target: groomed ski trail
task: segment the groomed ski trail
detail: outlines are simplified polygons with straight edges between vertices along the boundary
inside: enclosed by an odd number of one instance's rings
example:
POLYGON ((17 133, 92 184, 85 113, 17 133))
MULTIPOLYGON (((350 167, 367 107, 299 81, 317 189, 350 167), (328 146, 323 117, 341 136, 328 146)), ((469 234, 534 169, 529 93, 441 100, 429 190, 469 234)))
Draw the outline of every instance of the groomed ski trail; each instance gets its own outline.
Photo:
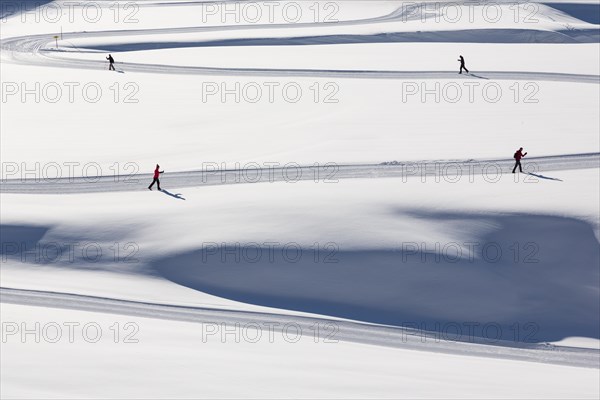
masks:
POLYGON ((600 368, 600 351, 592 349, 571 348, 546 344, 499 342, 492 344, 485 343, 481 339, 471 338, 467 341, 451 341, 441 340, 435 333, 419 331, 412 329, 368 324, 351 321, 280 314, 161 304, 84 295, 0 287, 0 302, 39 307, 46 307, 123 315, 146 318, 173 320, 197 323, 223 323, 233 325, 255 324, 272 327, 278 333, 284 326, 293 324, 304 332, 313 332, 315 324, 335 327, 331 332, 323 332, 319 340, 333 340, 440 353, 470 356, 487 357, 592 368, 600 368))
MULTIPOLYGON (((600 84, 600 76, 596 75, 522 71, 477 71, 477 74, 459 74, 455 71, 407 71, 361 70, 306 69, 232 68, 222 68, 191 66, 182 66, 155 64, 129 63, 116 62, 118 68, 128 72, 164 74, 213 76, 290 77, 334 78, 357 79, 417 79, 428 80, 432 79, 493 80, 516 80, 562 82, 596 84, 600 84)), ((104 59, 94 60, 88 60, 68 58, 61 58, 60 53, 44 49, 55 40, 47 35, 39 35, 13 38, 2 41, 1 47, 7 61, 15 62, 19 64, 93 70, 106 70, 104 59)), ((85 34, 67 34, 65 38, 81 37, 85 34)), ((122 34, 130 34, 128 30, 122 34)))
MULTIPOLYGON (((135 63, 117 63, 119 68, 128 72, 187 75, 218 76, 289 77, 336 78, 357 79, 458 79, 527 80, 600 84, 600 76, 580 74, 515 71, 479 71, 475 74, 458 75, 456 71, 408 71, 362 70, 255 68, 222 68, 135 63)), ((275 31, 279 29, 292 29, 300 31, 307 28, 342 27, 368 25, 386 22, 403 21, 410 17, 414 7, 420 7, 418 2, 407 6, 402 6, 387 15, 362 19, 332 22, 315 22, 292 24, 252 24, 217 26, 194 26, 190 27, 120 30, 63 33, 63 37, 66 42, 77 38, 120 37, 124 36, 130 38, 143 35, 162 35, 178 33, 192 33, 238 31, 267 29, 275 31)), ((0 41, 3 61, 18 64, 99 70, 105 70, 105 63, 102 58, 96 61, 61 57, 61 51, 53 51, 52 46, 55 40, 52 34, 43 34, 8 38, 0 41)), ((248 45, 301 45, 388 42, 400 42, 423 41, 435 42, 460 41, 455 36, 467 32, 455 31, 427 32, 432 37, 427 41, 420 32, 387 32, 383 34, 363 35, 326 34, 314 36, 297 34, 291 37, 271 37, 248 39, 243 38, 220 42, 225 45, 239 46, 248 45)), ((538 35, 540 42, 577 42, 565 33, 533 30, 501 30, 496 30, 498 35, 508 35, 509 43, 515 42, 516 36, 523 34, 527 36, 538 35)), ((208 40, 195 43, 197 47, 214 46, 216 42, 208 40)), ((154 7, 173 7, 174 3, 145 4, 154 7)), ((488 35, 494 35, 491 29, 488 35)))
MULTIPOLYGON (((432 160, 397 162, 396 161, 378 164, 346 164, 326 163, 304 166, 293 163, 283 163, 266 168, 225 169, 219 163, 206 161, 201 170, 176 172, 167 172, 161 178, 161 185, 169 189, 221 185, 283 182, 312 181, 330 183, 345 179, 374 178, 394 178, 432 180, 446 176, 448 181, 459 179, 469 179, 484 175, 486 179, 492 181, 505 174, 512 175, 513 159, 490 159, 488 160, 432 160)), ((119 192, 144 190, 152 180, 152 173, 127 175, 48 178, 28 178, 16 176, 4 176, 0 183, 0 193, 47 194, 61 194, 119 192)), ((568 155, 536 157, 523 159, 524 178, 532 182, 536 180, 553 179, 540 173, 565 170, 600 168, 600 152, 568 155)))

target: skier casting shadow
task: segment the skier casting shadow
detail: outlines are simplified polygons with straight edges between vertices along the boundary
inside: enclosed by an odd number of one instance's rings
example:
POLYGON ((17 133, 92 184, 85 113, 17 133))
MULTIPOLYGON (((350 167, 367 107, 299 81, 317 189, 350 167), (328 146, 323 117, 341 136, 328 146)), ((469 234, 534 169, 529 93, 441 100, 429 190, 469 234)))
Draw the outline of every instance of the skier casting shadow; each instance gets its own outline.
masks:
POLYGON ((153 180, 149 187, 147 188, 151 191, 153 186, 156 182, 158 190, 161 191, 159 178, 160 174, 164 173, 164 171, 159 171, 159 166, 157 163, 154 173, 153 180))
POLYGON ((106 58, 109 62, 109 70, 115 71, 114 62, 115 62, 114 59, 110 53, 106 58))
POLYGON ((176 199, 185 200, 186 200, 182 195, 181 193, 177 193, 175 194, 168 191, 169 190, 162 189, 161 192, 167 195, 176 199))
POLYGON ((518 166, 520 172, 522 173, 523 172, 520 159, 527 155, 527 152, 523 153, 522 154, 523 148, 521 147, 520 149, 516 151, 513 157, 514 157, 515 161, 515 165, 512 171, 514 174, 518 166))
POLYGON ((469 72, 465 65, 465 61, 462 55, 460 55, 458 60, 456 60, 460 62, 460 67, 459 74, 462 74, 463 69, 467 72, 465 73, 469 73, 469 72))

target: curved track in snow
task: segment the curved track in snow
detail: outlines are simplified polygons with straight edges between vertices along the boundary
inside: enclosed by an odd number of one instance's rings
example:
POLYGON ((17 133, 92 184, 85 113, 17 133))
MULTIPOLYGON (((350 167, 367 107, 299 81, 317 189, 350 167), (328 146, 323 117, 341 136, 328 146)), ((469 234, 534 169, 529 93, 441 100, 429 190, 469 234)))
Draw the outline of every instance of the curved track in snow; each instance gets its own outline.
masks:
POLYGON ((355 342, 365 344, 460 355, 498 358, 593 368, 600 367, 600 350, 572 348, 542 344, 503 342, 490 343, 474 338, 461 342, 441 340, 435 333, 419 331, 413 329, 367 324, 349 321, 281 314, 171 305, 74 294, 7 288, 1 287, 0 292, 0 302, 14 304, 116 314, 147 318, 172 320, 199 323, 224 323, 228 325, 255 326, 268 326, 277 331, 292 324, 303 332, 309 332, 312 337, 316 336, 314 326, 331 327, 331 329, 323 329, 319 335, 320 340, 355 342))
MULTIPOLYGON (((332 163, 313 166, 300 166, 296 164, 284 164, 267 168, 223 169, 217 163, 206 163, 201 170, 167 173, 161 179, 164 188, 173 189, 192 187, 253 183, 312 181, 331 183, 344 179, 375 178, 425 179, 429 181, 439 178, 450 182, 485 175, 486 182, 499 179, 504 174, 510 174, 515 161, 504 159, 487 160, 438 160, 403 162, 395 162, 379 164, 351 164, 343 165, 332 163)), ((116 192, 145 190, 146 186, 151 180, 153 174, 76 177, 53 179, 32 178, 24 179, 17 178, 0 180, 0 193, 58 194, 81 193, 116 192)), ((600 168, 600 153, 579 154, 525 158, 523 162, 525 171, 531 174, 525 178, 530 181, 541 180, 557 180, 542 173, 554 171, 595 168, 600 168)))
MULTIPOLYGON (((116 63, 119 67, 129 72, 168 74, 220 76, 297 77, 364 79, 459 79, 524 80, 589 83, 600 84, 600 76, 596 75, 518 71, 479 71, 475 74, 458 75, 455 71, 402 71, 378 70, 297 69, 271 68, 224 68, 136 63, 116 63)), ((64 40, 83 38, 114 37, 190 33, 217 32, 268 29, 276 31, 283 28, 287 29, 320 28, 328 26, 342 27, 366 25, 394 21, 407 21, 413 11, 410 7, 403 6, 389 14, 377 17, 328 23, 268 24, 213 26, 84 32, 64 33, 64 40)), ((49 34, 42 34, 9 38, 1 41, 0 46, 5 60, 21 64, 99 70, 106 69, 104 60, 90 60, 60 57, 63 52, 51 50, 55 39, 49 34)), ((344 43, 425 41, 436 42, 458 41, 462 31, 449 31, 445 32, 424 32, 432 36, 428 38, 419 32, 393 32, 371 35, 361 35, 327 34, 314 36, 298 35, 290 37, 280 37, 222 40, 216 42, 226 45, 340 44, 344 43)), ((552 43, 571 42, 575 41, 565 33, 559 32, 528 30, 497 30, 509 38, 507 43, 518 42, 519 35, 539 37, 539 41, 552 43)), ((197 47, 216 45, 214 41, 207 40, 193 45, 197 47)), ((487 31, 485 42, 492 40, 495 34, 487 31)))
MULTIPOLYGON (((479 71, 475 74, 468 74, 460 75, 453 71, 403 71, 369 70, 302 69, 264 68, 224 68, 133 63, 117 63, 118 67, 129 72, 187 75, 218 76, 290 77, 336 78, 359 79, 458 79, 471 80, 475 79, 492 80, 524 80, 600 84, 600 76, 579 74, 520 71, 479 71)), ((68 68, 73 68, 95 70, 104 70, 106 66, 104 61, 88 60, 68 58, 60 58, 60 52, 46 50, 53 39, 46 35, 39 35, 13 38, 2 41, 2 51, 10 55, 10 60, 22 64, 68 68)), ((75 38, 85 34, 68 34, 66 38, 75 38)), ((129 30, 121 32, 129 34, 129 30)))

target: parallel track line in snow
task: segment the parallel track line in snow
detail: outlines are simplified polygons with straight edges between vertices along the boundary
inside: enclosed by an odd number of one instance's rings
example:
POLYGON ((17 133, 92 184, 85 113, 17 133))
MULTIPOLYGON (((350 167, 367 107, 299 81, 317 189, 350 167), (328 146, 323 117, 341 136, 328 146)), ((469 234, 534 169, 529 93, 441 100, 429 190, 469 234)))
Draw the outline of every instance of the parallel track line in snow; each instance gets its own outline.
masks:
MULTIPOLYGON (((600 76, 594 75, 521 71, 477 71, 477 75, 459 75, 454 71, 408 71, 362 70, 306 69, 263 68, 217 68, 197 66, 182 66, 135 63, 116 63, 128 72, 214 76, 304 77, 360 79, 478 79, 501 80, 524 80, 587 83, 600 84, 600 76)), ((252 24, 217 26, 192 26, 186 27, 80 32, 73 32, 62 34, 66 41, 81 38, 118 37, 125 36, 129 38, 145 35, 158 35, 217 32, 290 29, 349 27, 395 21, 404 21, 411 14, 410 7, 402 6, 388 14, 376 17, 330 23, 316 22, 289 24, 252 24)), ((105 69, 105 61, 62 58, 61 53, 50 50, 55 39, 49 33, 8 38, 0 41, 0 46, 5 60, 22 64, 69 68, 100 70, 105 69)), ((427 41, 424 37, 419 40, 411 39, 412 35, 423 35, 416 32, 390 32, 379 35, 360 35, 326 34, 313 36, 297 35, 290 37, 243 38, 216 41, 224 45, 260 45, 313 44, 341 44, 345 43, 427 41)), ((448 40, 444 37, 453 32, 438 32, 439 39, 429 40, 435 42, 448 40)), ((206 40, 195 43, 198 47, 215 45, 215 41, 206 40)), ((532 34, 549 32, 532 30, 532 34)), ((160 4, 168 7, 170 3, 160 4)), ((182 45, 191 45, 182 41, 182 45)))
POLYGON ((406 328, 377 325, 341 320, 281 314, 162 304, 74 294, 0 287, 0 302, 5 303, 41 307, 45 307, 114 314, 146 318, 171 320, 197 323, 237 325, 241 327, 255 324, 272 327, 274 331, 279 332, 286 326, 293 324, 303 332, 310 332, 313 338, 314 326, 335 326, 336 332, 331 336, 332 331, 324 332, 320 338, 321 342, 328 337, 332 340, 432 352, 470 356, 487 357, 592 368, 600 368, 600 351, 593 349, 570 348, 545 344, 502 342, 490 344, 482 339, 469 338, 470 341, 449 341, 441 340, 433 333, 406 328))
MULTIPOLYGON (((300 166, 296 164, 282 165, 276 168, 220 169, 219 163, 206 163, 202 170, 167 173, 161 179, 163 187, 169 189, 178 189, 192 187, 239 184, 308 181, 331 183, 346 179, 383 178, 420 179, 430 182, 437 177, 447 176, 447 181, 462 181, 484 175, 487 182, 499 179, 505 174, 510 175, 515 161, 504 159, 483 160, 429 160, 409 162, 398 162, 382 164, 344 164, 327 163, 314 166, 300 166)), ((83 193, 120 192, 144 190, 151 180, 152 174, 137 174, 129 176, 73 177, 54 179, 32 178, 24 179, 4 177, 0 182, 0 193, 59 194, 83 193)), ((568 155, 526 158, 523 162, 525 171, 532 173, 526 178, 531 182, 538 180, 556 180, 541 173, 565 170, 600 168, 600 152, 568 155)))
MULTIPOLYGON (((186 75, 217 76, 283 77, 339 78, 344 79, 402 79, 429 80, 433 79, 490 80, 520 80, 600 84, 600 76, 580 74, 521 71, 477 71, 477 74, 466 74, 460 75, 455 71, 410 71, 311 69, 257 68, 221 68, 211 67, 132 63, 116 63, 119 67, 128 72, 186 75)), ((3 52, 10 55, 9 60, 22 64, 66 68, 75 68, 91 70, 106 70, 106 62, 102 61, 65 58, 60 58, 58 52, 44 51, 45 47, 53 40, 46 35, 13 38, 2 41, 1 47, 3 52)), ((75 38, 77 34, 69 34, 66 38, 75 38)))

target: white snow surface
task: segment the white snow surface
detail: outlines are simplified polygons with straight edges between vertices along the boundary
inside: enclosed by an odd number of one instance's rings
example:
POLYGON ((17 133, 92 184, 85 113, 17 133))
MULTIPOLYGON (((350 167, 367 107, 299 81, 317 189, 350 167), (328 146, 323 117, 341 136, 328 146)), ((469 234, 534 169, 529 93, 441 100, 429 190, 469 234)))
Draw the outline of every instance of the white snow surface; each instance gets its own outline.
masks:
MULTIPOLYGON (((71 8, 65 1, 3 3, 1 28, 0 253, 0 398, 599 398, 600 392, 600 50, 596 2, 498 3, 499 20, 490 23, 491 8, 467 3, 432 3, 442 7, 423 18, 413 3, 394 1, 280 2, 271 20, 264 14, 256 21, 219 15, 223 6, 243 8, 248 2, 148 1, 81 2, 71 8), (155 163, 161 163, 163 192, 146 190, 155 163), (511 174, 514 150, 525 147, 524 173, 511 174), (277 11, 296 4, 302 11, 297 22, 277 11), (91 22, 80 13, 86 7, 101 7, 98 20, 91 22), (458 54, 464 55, 472 75, 458 75, 458 54), (114 55, 118 72, 105 71, 107 53, 114 55), (277 166, 277 179, 253 179, 277 166), (263 324, 270 320, 283 324, 270 333, 263 324), (96 343, 88 335, 98 327, 102 330, 96 343), (77 324, 71 341, 68 323, 77 324), (67 13, 53 21, 54 10, 67 13), (463 17, 449 21, 457 9, 463 17)), ((251 3, 265 12, 265 3, 251 3)))

